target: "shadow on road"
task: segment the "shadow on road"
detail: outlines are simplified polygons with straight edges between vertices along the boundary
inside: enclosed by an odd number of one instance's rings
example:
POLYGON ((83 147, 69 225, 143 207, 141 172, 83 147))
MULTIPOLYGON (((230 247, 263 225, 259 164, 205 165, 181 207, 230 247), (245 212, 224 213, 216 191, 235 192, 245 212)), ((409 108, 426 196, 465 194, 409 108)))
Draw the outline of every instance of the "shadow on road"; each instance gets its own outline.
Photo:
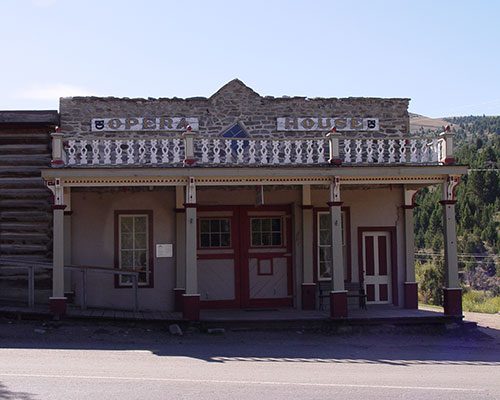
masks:
POLYGON ((34 394, 32 394, 24 392, 14 392, 7 389, 7 387, 0 382, 0 399, 5 400, 32 400, 36 398, 34 394))
POLYGON ((58 324, 35 322, 0 321, 0 348, 119 351, 147 351, 159 357, 188 357, 216 363, 229 363, 234 361, 292 363, 345 363, 382 364, 400 366, 423 364, 488 365, 500 365, 500 345, 495 339, 476 329, 464 329, 460 328, 427 330, 417 328, 406 330, 389 326, 342 333, 297 331, 280 331, 266 332, 258 331, 236 332, 228 331, 219 335, 212 335, 191 329, 182 336, 171 336, 166 325, 84 323, 68 322, 58 324))

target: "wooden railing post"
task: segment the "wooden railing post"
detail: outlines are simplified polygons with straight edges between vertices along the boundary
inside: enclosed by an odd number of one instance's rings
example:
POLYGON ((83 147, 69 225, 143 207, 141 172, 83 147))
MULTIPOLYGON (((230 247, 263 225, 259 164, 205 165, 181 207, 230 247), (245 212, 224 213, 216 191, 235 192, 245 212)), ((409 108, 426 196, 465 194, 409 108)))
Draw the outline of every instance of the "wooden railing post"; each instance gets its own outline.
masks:
POLYGON ((329 151, 330 155, 329 162, 331 164, 337 165, 338 166, 342 164, 342 161, 340 157, 340 146, 339 141, 340 133, 338 132, 337 131, 335 127, 331 129, 331 131, 325 136, 328 138, 329 142, 329 151))
POLYGON ((52 142, 52 158, 51 163, 52 167, 61 167, 65 165, 63 150, 63 135, 60 131, 60 128, 56 128, 56 132, 51 134, 52 142))
POLYGON ((443 148, 442 154, 440 154, 440 158, 439 162, 441 162, 445 165, 451 165, 455 163, 454 154, 453 143, 453 139, 454 133, 451 132, 451 128, 448 124, 443 132, 439 135, 442 140, 443 148))
POLYGON ((185 147, 185 156, 184 163, 189 166, 195 164, 196 160, 194 153, 194 139, 196 135, 192 130, 191 126, 187 125, 186 130, 182 135, 184 139, 185 147))

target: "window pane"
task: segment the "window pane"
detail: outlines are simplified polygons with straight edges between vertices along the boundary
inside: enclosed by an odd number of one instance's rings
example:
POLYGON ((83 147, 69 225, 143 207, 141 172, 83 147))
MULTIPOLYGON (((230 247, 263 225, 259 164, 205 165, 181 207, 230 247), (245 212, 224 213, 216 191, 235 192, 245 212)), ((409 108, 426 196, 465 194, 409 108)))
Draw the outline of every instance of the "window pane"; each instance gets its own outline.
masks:
POLYGON ((133 249, 133 236, 132 234, 122 233, 121 238, 121 249, 133 249))
POLYGON ((331 245, 331 235, 329 230, 320 230, 320 234, 319 243, 321 245, 331 245))
POLYGON ((272 245, 271 233, 269 232, 263 232, 262 235, 262 245, 264 246, 268 246, 272 245))
POLYGON ((252 231, 255 232, 260 231, 261 229, 260 220, 255 218, 253 219, 252 220, 252 231))
POLYGON ((320 229, 329 230, 331 229, 330 222, 330 215, 328 214, 320 214, 319 217, 319 221, 320 229))
POLYGON ((133 231, 133 221, 132 217, 125 217, 121 216, 120 219, 120 228, 121 232, 126 233, 132 233, 133 231))
POLYGON ((220 232, 220 220, 210 220, 210 231, 213 232, 220 232))
POLYGON ((331 248, 327 247, 321 247, 320 250, 320 262, 324 262, 332 260, 331 259, 331 248))
POLYGON ((146 249, 147 247, 147 236, 146 234, 140 233, 141 234, 136 234, 135 241, 135 249, 146 249))
POLYGON ((210 247, 210 235, 208 234, 202 233, 200 239, 200 247, 210 247))
POLYGON ((145 250, 140 250, 142 251, 135 251, 135 254, 134 267, 145 267, 147 264, 147 254, 145 250))
POLYGON ((281 230, 281 219, 277 218, 273 218, 272 221, 272 230, 276 232, 282 231, 281 230))
POLYGON ((213 247, 220 247, 220 236, 218 233, 214 234, 212 233, 210 236, 210 246, 213 247))
POLYGON ((147 224, 146 221, 146 217, 142 216, 138 217, 135 217, 135 224, 134 229, 135 227, 135 233, 145 233, 147 229, 146 228, 147 224))
POLYGON ((261 238, 261 234, 257 232, 253 232, 255 233, 252 233, 252 246, 260 246, 262 245, 261 238))
POLYGON ((229 232, 230 230, 230 221, 227 219, 223 219, 225 220, 221 220, 221 232, 229 232))
POLYGON ((147 273, 145 272, 140 272, 138 278, 138 282, 141 283, 147 283, 147 273))
POLYGON ((331 278, 331 267, 329 263, 325 263, 323 262, 321 263, 320 264, 320 278, 331 278))
POLYGON ((221 246, 224 247, 229 247, 230 245, 230 234, 228 233, 225 233, 221 234, 221 246))
POLYGON ((265 231, 271 231, 271 220, 269 219, 263 219, 261 221, 262 229, 263 233, 265 231))
POLYGON ((133 260, 133 251, 122 251, 121 254, 121 267, 128 268, 132 267, 134 263, 133 260))
POLYGON ((281 233, 272 233, 272 245, 274 246, 278 246, 282 244, 281 237, 281 233))
POLYGON ((210 221, 205 219, 202 219, 201 221, 200 228, 201 232, 206 233, 210 232, 209 231, 210 221))

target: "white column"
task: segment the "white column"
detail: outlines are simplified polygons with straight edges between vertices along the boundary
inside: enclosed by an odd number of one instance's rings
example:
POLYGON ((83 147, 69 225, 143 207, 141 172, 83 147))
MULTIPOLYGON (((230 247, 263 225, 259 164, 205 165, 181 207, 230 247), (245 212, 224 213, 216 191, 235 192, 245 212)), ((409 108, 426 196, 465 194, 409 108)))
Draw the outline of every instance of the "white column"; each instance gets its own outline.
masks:
POLYGON ((184 206, 185 201, 184 186, 176 186, 176 210, 175 208, 176 216, 176 289, 185 289, 185 279, 186 251, 185 247, 186 239, 186 210, 184 206))
MULTIPOLYGON (((67 187, 69 188, 64 188, 64 199, 66 207, 64 210, 64 265, 72 265, 71 240, 71 216, 72 212, 71 205, 71 188, 67 187)), ((72 276, 70 268, 64 271, 64 293, 72 293, 72 285, 71 278, 72 276)))
POLYGON ((303 263, 303 283, 314 283, 313 249, 313 211, 311 203, 311 190, 310 185, 302 185, 302 241, 303 263))
POLYGON ((328 204, 330 209, 332 240, 332 291, 345 291, 344 280, 344 267, 342 247, 342 238, 341 209, 342 203, 340 200, 340 180, 338 177, 334 177, 330 185, 330 198, 328 204))
POLYGON ((418 190, 404 187, 404 211, 405 233, 405 254, 406 273, 405 282, 415 282, 415 261, 414 230, 414 217, 413 210, 415 206, 414 201, 414 197, 418 190))
POLYGON ((441 203, 443 207, 444 237, 445 268, 446 272, 446 288, 459 288, 457 250, 456 224, 455 215, 455 205, 456 201, 454 191, 459 182, 459 177, 450 176, 447 182, 443 184, 443 199, 441 203))
POLYGON ((197 229, 196 192, 195 179, 190 176, 188 185, 186 187, 186 201, 185 205, 186 209, 185 238, 185 283, 186 295, 198 294, 197 269, 197 229))

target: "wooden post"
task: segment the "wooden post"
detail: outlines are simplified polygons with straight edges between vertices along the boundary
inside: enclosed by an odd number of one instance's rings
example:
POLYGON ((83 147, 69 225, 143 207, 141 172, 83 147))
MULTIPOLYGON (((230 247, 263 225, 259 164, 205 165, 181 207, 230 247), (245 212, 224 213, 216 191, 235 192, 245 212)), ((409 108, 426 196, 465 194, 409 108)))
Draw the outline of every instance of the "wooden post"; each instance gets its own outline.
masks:
POLYGON ((404 190, 404 206, 405 242, 405 251, 406 255, 405 260, 405 270, 406 274, 404 286, 404 307, 408 309, 418 309, 418 285, 416 281, 415 270, 414 226, 414 220, 413 209, 415 208, 414 197, 418 190, 405 187, 404 190))
POLYGON ((185 145, 185 156, 184 163, 189 166, 194 164, 196 161, 194 153, 194 139, 196 135, 194 132, 192 132, 191 126, 188 125, 186 130, 182 135, 184 139, 185 145))
POLYGON ((330 164, 332 164, 337 165, 337 166, 342 164, 342 161, 340 155, 340 145, 339 140, 340 134, 341 133, 337 132, 336 128, 332 128, 332 129, 326 136, 329 140, 329 148, 330 156, 329 160, 330 164))
POLYGON ((59 132, 59 127, 55 132, 51 134, 52 142, 52 158, 51 163, 52 167, 63 167, 65 163, 64 159, 63 144, 63 134, 59 132))
POLYGON ((302 185, 302 261, 303 267, 301 296, 302 300, 302 309, 315 309, 316 305, 316 285, 314 279, 313 250, 313 207, 311 203, 311 189, 310 185, 302 185))
POLYGON ((445 165, 451 165, 455 163, 454 154, 453 141, 454 133, 451 132, 451 128, 449 125, 445 127, 445 131, 439 135, 443 142, 443 154, 440 155, 440 161, 445 165))

